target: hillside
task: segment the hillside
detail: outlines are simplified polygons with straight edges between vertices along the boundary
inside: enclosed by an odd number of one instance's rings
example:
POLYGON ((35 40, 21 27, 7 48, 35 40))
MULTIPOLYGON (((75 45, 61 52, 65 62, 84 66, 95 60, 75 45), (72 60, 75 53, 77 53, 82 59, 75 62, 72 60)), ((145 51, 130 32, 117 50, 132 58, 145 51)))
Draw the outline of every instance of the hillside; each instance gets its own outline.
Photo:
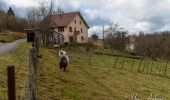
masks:
MULTIPOLYGON (((123 70, 113 69, 113 64, 116 58, 117 57, 99 55, 93 54, 92 57, 91 65, 88 64, 88 53, 83 50, 85 49, 80 49, 80 50, 76 48, 77 49, 69 50, 69 55, 71 59, 71 63, 70 64, 67 72, 65 74, 63 71, 59 70, 58 63, 57 50, 42 49, 41 52, 43 55, 39 68, 39 88, 38 92, 40 100, 46 100, 47 98, 51 100, 61 99, 86 100, 106 100, 110 99, 115 100, 121 100, 125 99, 125 96, 130 99, 130 95, 134 95, 137 94, 139 98, 140 97, 144 99, 150 96, 151 94, 156 95, 161 98, 170 98, 170 89, 169 85, 170 81, 168 77, 163 77, 151 75, 149 75, 145 73, 138 73, 134 71, 130 72, 130 71, 123 70)), ((137 61, 136 65, 139 62, 137 61)), ((126 64, 127 66, 128 68, 128 64, 126 64)))

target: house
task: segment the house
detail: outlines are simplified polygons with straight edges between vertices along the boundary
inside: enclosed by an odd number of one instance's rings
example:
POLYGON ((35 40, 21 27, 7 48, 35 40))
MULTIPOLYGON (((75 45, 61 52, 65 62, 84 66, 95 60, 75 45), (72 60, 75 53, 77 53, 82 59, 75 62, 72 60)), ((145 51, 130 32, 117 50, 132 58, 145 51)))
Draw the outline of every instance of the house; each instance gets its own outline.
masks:
POLYGON ((66 13, 60 13, 46 17, 44 20, 45 23, 45 21, 50 19, 50 21, 52 24, 52 29, 55 31, 60 33, 64 35, 64 42, 69 42, 86 43, 88 40, 88 29, 89 27, 87 23, 83 17, 80 12, 70 12, 66 13))
POLYGON ((127 37, 128 41, 128 43, 126 45, 126 50, 130 52, 133 52, 135 48, 136 38, 134 35, 131 35, 127 37))

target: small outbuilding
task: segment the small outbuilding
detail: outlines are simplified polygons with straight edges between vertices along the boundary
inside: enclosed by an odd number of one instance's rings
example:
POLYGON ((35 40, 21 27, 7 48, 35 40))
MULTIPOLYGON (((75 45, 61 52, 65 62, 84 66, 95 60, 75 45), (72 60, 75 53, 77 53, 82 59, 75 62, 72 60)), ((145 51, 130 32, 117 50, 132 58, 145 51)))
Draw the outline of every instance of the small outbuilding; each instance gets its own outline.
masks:
POLYGON ((59 45, 64 45, 64 38, 63 34, 61 34, 57 32, 52 30, 42 29, 27 29, 25 30, 27 34, 27 42, 33 42, 37 36, 38 38, 40 43, 43 45, 47 46, 48 44, 59 45))

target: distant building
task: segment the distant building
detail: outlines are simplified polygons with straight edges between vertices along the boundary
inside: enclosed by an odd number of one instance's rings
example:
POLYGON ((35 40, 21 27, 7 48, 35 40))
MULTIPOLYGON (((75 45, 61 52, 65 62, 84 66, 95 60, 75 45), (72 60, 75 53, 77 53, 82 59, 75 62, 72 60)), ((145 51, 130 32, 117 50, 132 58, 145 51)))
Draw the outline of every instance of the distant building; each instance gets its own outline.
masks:
POLYGON ((126 50, 130 52, 133 52, 135 48, 136 38, 137 37, 133 35, 129 35, 131 36, 128 36, 128 43, 126 45, 126 50))
POLYGON ((88 40, 88 29, 89 27, 87 23, 83 17, 82 16, 80 12, 70 12, 68 13, 61 13, 54 15, 53 15, 49 17, 49 16, 46 18, 44 19, 46 20, 50 18, 51 21, 49 22, 52 22, 52 29, 55 31, 60 33, 64 35, 64 42, 69 42, 73 41, 79 43, 86 43, 88 40))

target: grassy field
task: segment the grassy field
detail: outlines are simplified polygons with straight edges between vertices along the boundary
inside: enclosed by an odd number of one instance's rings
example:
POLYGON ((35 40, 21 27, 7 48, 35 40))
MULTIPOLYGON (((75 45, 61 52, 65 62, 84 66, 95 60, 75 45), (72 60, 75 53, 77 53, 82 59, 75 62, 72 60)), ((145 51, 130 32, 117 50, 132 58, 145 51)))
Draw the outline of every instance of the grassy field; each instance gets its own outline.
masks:
POLYGON ((12 42, 16 40, 25 38, 26 37, 25 34, 16 32, 7 31, 3 31, 2 33, 6 33, 6 35, 0 35, 0 42, 7 43, 12 42))
POLYGON ((16 66, 15 67, 16 76, 16 80, 17 96, 17 100, 19 100, 19 98, 22 94, 24 89, 25 80, 27 75, 28 59, 28 49, 30 46, 30 44, 24 43, 20 45, 17 49, 16 53, 14 54, 7 55, 5 56, 1 56, 0 59, 0 100, 7 100, 7 79, 6 75, 7 73, 6 69, 7 71, 7 66, 12 65, 16 66))
MULTIPOLYGON (((166 98, 166 100, 170 99, 170 77, 163 77, 152 74, 152 75, 145 73, 147 72, 139 73, 136 71, 138 67, 140 60, 135 61, 134 69, 131 71, 128 70, 131 65, 132 59, 126 58, 121 57, 118 61, 116 68, 112 68, 117 57, 105 55, 92 54, 91 59, 91 65, 89 65, 89 53, 85 51, 81 47, 80 49, 76 48, 70 49, 68 53, 71 61, 68 68, 66 73, 59 69, 58 62, 58 50, 53 49, 41 48, 39 53, 42 55, 42 59, 39 60, 38 75, 38 99, 41 100, 133 100, 129 97, 132 96, 139 98, 143 98, 145 100, 153 93, 152 97, 155 97, 156 94, 158 98, 166 98), (124 70, 120 70, 122 61, 122 60, 126 59, 126 63, 124 65, 124 70)), ((17 89, 17 99, 23 93, 24 79, 26 76, 26 68, 28 65, 28 49, 30 45, 24 42, 18 49, 16 53, 11 55, 5 56, 0 58, 0 64, 1 62, 0 68, 2 72, 0 75, 1 77, 6 78, 5 70, 7 65, 12 64, 16 65, 17 89)), ((2 81, 2 85, 0 88, 2 91, 0 97, 5 96, 7 91, 6 90, 6 81, 2 81)), ((142 62, 154 62, 153 67, 162 63, 153 61, 149 59, 142 62)), ((168 63, 168 76, 170 71, 168 63)))
MULTIPOLYGON (((50 50, 44 49, 40 51, 44 54, 39 67, 39 90, 38 92, 40 100, 46 100, 47 98, 50 100, 64 99, 81 100, 109 100, 107 99, 116 100, 123 100, 126 96, 130 100, 130 95, 134 95, 136 94, 140 97, 144 99, 144 100, 152 94, 157 96, 159 98, 166 98, 170 99, 170 79, 167 77, 163 77, 151 75, 144 73, 138 73, 135 71, 132 72, 127 70, 129 66, 127 62, 125 65, 127 69, 123 70, 113 69, 113 64, 116 57, 99 55, 93 54, 92 57, 91 65, 88 64, 88 53, 83 50, 77 50, 77 48, 74 50, 70 50, 69 53, 71 60, 71 62, 66 73, 60 70, 58 64, 57 50, 50 50)), ((139 60, 136 60, 135 66, 139 65, 139 60)), ((121 63, 121 58, 118 63, 121 63)), ((130 60, 129 58, 125 60, 130 60)), ((170 71, 168 68, 168 72, 170 71)), ((150 60, 145 60, 148 61, 150 60)))

